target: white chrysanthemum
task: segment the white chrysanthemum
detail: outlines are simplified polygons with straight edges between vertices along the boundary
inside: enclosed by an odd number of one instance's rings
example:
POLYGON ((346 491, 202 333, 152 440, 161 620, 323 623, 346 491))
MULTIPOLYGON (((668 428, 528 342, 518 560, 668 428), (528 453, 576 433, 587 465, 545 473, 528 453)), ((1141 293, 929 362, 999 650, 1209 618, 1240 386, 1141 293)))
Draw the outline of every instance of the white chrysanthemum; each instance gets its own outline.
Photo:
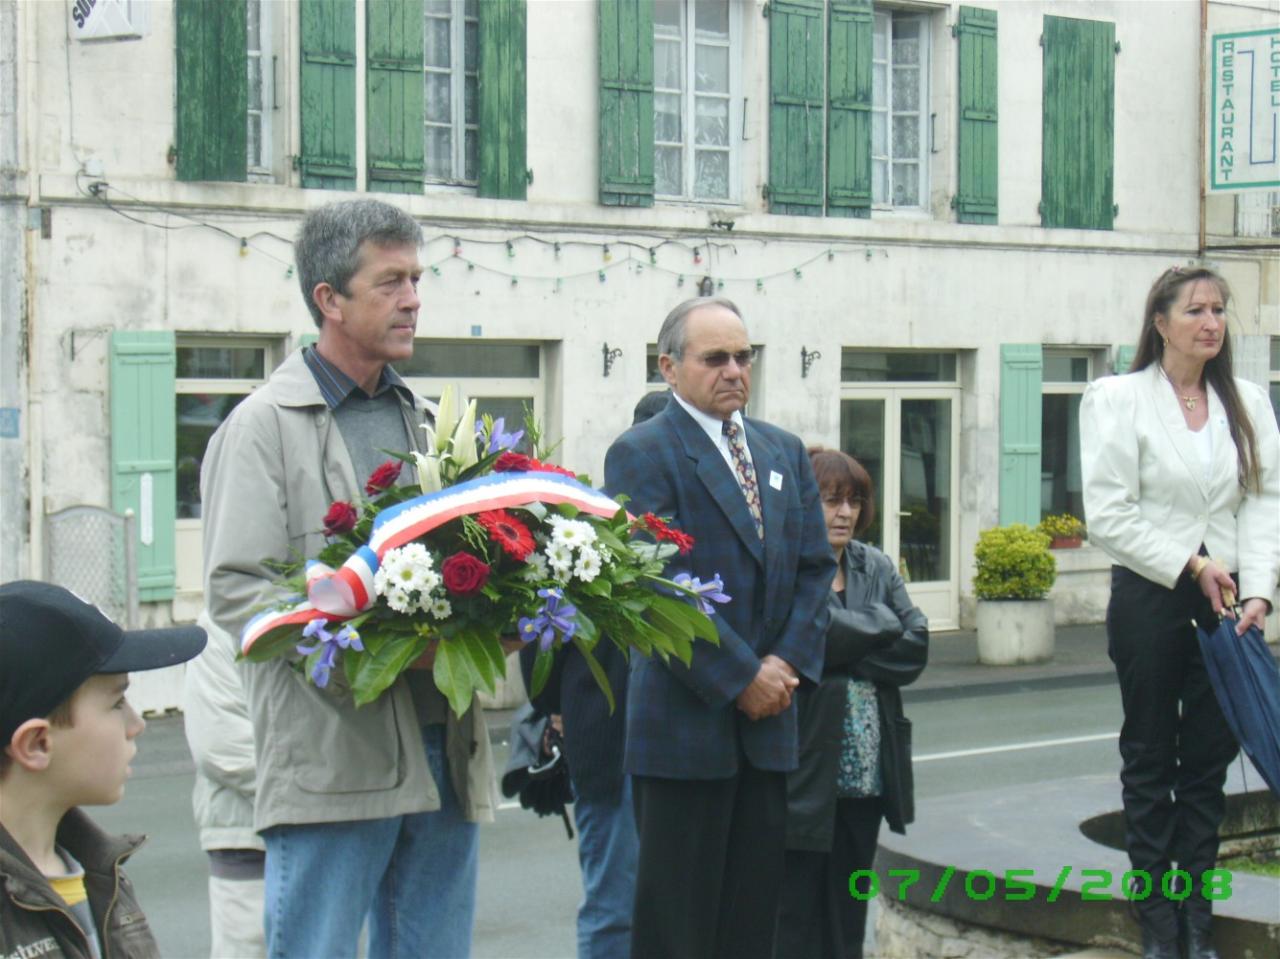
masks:
POLYGON ((433 599, 430 604, 428 610, 431 616, 438 620, 443 620, 448 618, 452 613, 452 607, 448 600, 442 597, 433 599))
POLYGON ((549 564, 545 556, 537 552, 531 552, 526 559, 526 568, 523 572, 524 579, 535 582, 547 579, 550 574, 549 564))
POLYGON ((573 549, 566 544, 554 541, 547 545, 545 552, 547 561, 551 569, 558 575, 568 573, 572 569, 574 561, 573 549))
POLYGON ((590 546, 595 543, 597 537, 594 528, 588 523, 583 521, 566 519, 562 517, 552 517, 550 521, 553 530, 552 541, 575 549, 590 546))
POLYGON ((578 559, 574 569, 574 575, 583 582, 590 582, 599 575, 602 566, 600 554, 594 549, 590 547, 583 547, 578 554, 578 559))
POLYGON ((418 602, 410 592, 394 587, 381 593, 390 608, 399 613, 408 614, 415 612, 419 607, 418 602))
POLYGON ((378 593, 385 595, 393 589, 411 593, 417 591, 426 593, 435 588, 439 581, 430 555, 425 546, 419 543, 410 543, 402 547, 388 551, 382 559, 374 579, 374 585, 378 593))

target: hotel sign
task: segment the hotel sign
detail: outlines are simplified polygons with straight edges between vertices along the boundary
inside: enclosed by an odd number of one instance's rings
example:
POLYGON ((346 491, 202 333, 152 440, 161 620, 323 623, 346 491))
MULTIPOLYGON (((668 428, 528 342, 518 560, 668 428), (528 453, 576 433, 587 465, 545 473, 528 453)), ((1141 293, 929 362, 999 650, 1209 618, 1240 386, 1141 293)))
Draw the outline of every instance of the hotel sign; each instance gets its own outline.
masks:
POLYGON ((1209 189, 1215 191, 1280 188, 1280 28, 1214 35, 1212 41, 1209 189))

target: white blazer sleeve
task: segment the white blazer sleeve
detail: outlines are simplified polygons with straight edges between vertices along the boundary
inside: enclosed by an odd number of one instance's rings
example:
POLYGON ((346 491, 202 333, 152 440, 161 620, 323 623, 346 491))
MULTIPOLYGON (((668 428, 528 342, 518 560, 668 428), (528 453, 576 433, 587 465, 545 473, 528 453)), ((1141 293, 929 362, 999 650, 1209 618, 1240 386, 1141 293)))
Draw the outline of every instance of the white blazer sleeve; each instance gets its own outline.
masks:
POLYGON ((1280 578, 1280 432, 1267 395, 1255 384, 1237 380, 1244 407, 1251 418, 1255 433, 1261 478, 1261 491, 1247 491, 1237 511, 1237 541, 1241 599, 1262 598, 1270 602, 1280 578))
POLYGON ((1081 453, 1086 520, 1090 542, 1102 548, 1118 563, 1151 580, 1172 589, 1192 552, 1143 516, 1139 506, 1140 490, 1140 442, 1135 424, 1137 411, 1127 384, 1120 383, 1118 377, 1095 381, 1085 392, 1080 409, 1081 453))

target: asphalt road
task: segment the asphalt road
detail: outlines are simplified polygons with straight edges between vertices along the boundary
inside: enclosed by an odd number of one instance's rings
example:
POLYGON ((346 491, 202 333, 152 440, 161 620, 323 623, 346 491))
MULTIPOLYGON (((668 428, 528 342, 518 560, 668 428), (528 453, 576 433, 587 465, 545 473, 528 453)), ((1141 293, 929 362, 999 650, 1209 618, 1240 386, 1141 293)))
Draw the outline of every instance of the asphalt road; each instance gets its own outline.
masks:
MULTIPOLYGON (((915 726, 916 785, 918 798, 938 797, 999 786, 1015 789, 1024 784, 1119 770, 1116 740, 1120 719, 1119 696, 1112 682, 1065 688, 1030 689, 1011 686, 1008 692, 908 700, 906 709, 915 726)), ((209 939, 206 905, 206 869, 190 811, 191 766, 178 717, 150 720, 125 798, 118 806, 91 811, 109 830, 149 833, 150 840, 128 868, 165 956, 178 958, 207 956, 209 939)), ((474 954, 479 959, 548 959, 575 955, 574 915, 581 892, 575 849, 558 819, 542 819, 517 808, 499 811, 497 822, 482 828, 480 870, 474 954)), ((505 744, 497 750, 496 763, 505 762, 505 744)))

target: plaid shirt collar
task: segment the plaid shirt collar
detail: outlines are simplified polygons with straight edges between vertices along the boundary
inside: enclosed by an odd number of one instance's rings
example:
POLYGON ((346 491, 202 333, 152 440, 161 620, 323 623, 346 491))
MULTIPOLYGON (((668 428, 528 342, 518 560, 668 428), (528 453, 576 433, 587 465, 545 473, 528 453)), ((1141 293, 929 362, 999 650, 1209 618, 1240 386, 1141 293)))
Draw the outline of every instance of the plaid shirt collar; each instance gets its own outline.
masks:
MULTIPOLYGON (((353 393, 365 394, 358 384, 337 367, 323 358, 312 345, 303 351, 303 359, 314 378, 328 408, 333 411, 353 393)), ((406 401, 413 405, 413 393, 400 376, 389 365, 383 367, 373 396, 379 396, 388 389, 393 389, 406 401)))

